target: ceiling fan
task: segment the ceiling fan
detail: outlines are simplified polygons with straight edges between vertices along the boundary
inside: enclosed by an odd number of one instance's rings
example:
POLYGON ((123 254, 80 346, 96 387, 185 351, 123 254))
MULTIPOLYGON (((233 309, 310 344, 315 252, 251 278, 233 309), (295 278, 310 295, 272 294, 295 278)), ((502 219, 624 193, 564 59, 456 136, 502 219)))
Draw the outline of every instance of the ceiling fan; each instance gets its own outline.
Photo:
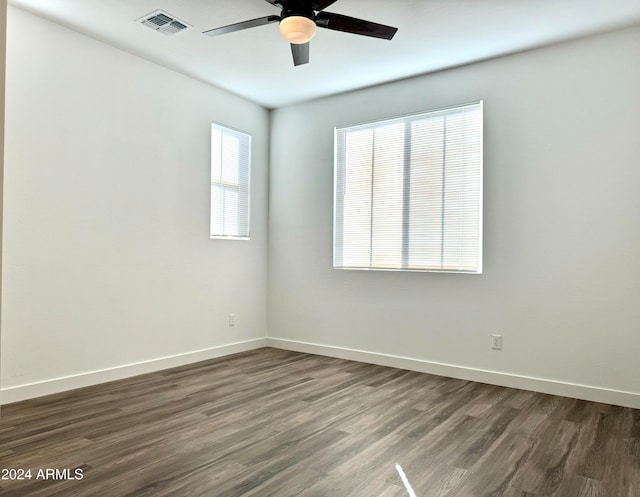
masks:
POLYGON ((338 0, 265 0, 271 4, 281 8, 281 15, 271 15, 212 29, 202 33, 209 36, 215 36, 268 24, 279 22, 280 33, 290 43, 295 67, 309 62, 309 43, 316 31, 316 26, 333 30, 384 39, 391 40, 397 31, 397 28, 339 14, 324 12, 325 8, 336 2, 338 0))

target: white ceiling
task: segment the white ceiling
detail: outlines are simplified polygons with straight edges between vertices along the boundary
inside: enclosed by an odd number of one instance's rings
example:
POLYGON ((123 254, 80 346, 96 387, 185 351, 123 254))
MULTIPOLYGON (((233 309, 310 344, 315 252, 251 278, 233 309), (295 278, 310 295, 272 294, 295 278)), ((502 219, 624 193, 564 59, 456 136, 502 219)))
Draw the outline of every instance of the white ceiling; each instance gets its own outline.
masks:
POLYGON ((392 41, 353 35, 320 28, 311 43, 311 64, 293 67, 289 45, 281 38, 276 23, 212 38, 201 34, 205 30, 258 17, 280 13, 278 9, 264 0, 10 0, 10 4, 45 17, 110 44, 211 84, 228 90, 270 108, 403 78, 599 32, 640 23, 640 0, 366 0, 340 0, 325 10, 398 27, 399 31, 392 41), (191 29, 168 38, 133 21, 160 8, 191 25, 191 29))

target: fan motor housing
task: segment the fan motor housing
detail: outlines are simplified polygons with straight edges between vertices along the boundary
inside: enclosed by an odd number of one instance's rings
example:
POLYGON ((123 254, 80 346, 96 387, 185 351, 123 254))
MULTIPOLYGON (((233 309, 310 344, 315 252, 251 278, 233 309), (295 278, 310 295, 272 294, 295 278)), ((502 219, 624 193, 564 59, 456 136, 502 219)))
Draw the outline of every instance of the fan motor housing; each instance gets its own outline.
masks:
POLYGON ((292 16, 301 16, 306 17, 312 20, 315 20, 315 14, 311 6, 311 2, 303 0, 288 0, 282 2, 282 9, 281 18, 285 19, 284 18, 292 16))

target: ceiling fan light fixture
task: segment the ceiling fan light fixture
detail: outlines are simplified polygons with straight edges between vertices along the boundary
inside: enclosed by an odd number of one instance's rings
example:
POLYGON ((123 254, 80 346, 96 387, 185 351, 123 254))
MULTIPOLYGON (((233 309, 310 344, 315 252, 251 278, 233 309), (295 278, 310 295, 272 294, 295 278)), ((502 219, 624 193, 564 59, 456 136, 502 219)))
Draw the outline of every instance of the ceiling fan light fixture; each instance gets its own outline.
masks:
POLYGON ((282 36, 291 44, 304 44, 309 42, 314 36, 316 32, 316 25, 314 21, 304 16, 289 16, 280 21, 279 29, 282 36))

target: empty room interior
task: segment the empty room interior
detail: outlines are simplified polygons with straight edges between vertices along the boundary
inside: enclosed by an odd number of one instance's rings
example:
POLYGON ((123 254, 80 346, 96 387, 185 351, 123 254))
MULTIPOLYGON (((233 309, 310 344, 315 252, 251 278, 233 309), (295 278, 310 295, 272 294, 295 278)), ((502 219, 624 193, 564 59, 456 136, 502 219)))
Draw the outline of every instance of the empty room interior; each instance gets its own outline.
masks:
POLYGON ((0 3, 4 109, 3 153, 0 366, 0 497, 196 497, 639 497, 640 491, 640 4, 639 0, 473 1, 457 0, 133 0, 12 0, 0 3))

